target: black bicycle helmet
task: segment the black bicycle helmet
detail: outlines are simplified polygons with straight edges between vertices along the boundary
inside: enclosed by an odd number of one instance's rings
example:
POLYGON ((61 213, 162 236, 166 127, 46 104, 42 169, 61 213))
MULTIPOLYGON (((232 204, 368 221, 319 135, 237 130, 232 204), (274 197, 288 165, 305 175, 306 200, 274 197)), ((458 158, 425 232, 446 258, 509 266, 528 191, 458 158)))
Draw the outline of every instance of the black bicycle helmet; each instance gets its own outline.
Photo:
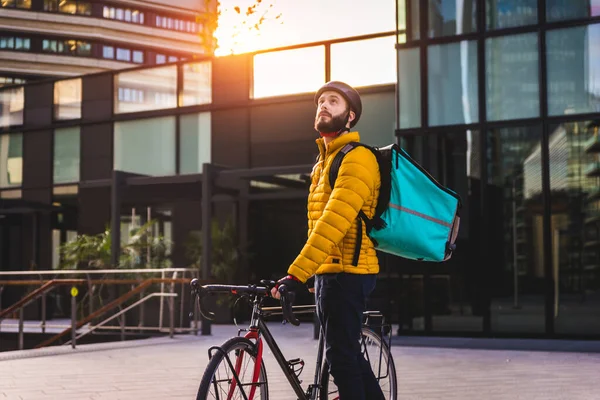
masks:
POLYGON ((339 81, 330 81, 321 87, 316 93, 314 100, 316 105, 318 104, 318 100, 322 93, 329 90, 337 92, 343 96, 349 104, 351 109, 355 114, 355 119, 350 123, 350 127, 354 127, 359 120, 362 112, 362 104, 360 96, 358 92, 353 88, 347 84, 339 81))

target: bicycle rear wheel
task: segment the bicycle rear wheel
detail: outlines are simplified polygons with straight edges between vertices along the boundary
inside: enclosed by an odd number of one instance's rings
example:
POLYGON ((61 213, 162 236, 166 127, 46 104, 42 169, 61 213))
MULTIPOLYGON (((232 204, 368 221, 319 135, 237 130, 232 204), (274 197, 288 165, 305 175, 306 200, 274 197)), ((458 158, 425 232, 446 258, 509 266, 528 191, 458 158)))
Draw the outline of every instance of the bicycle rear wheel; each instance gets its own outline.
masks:
MULTIPOLYGON (((375 376, 378 380, 386 400, 397 400, 397 381, 395 365, 389 348, 386 342, 382 341, 381 336, 368 327, 362 327, 361 348, 364 356, 370 364, 375 376)), ((321 375, 321 383, 320 400, 339 400, 338 389, 333 380, 329 372, 329 367, 326 360, 324 360, 321 375)))
POLYGON ((256 345, 246 338, 234 337, 225 342, 221 347, 221 351, 215 351, 203 375, 197 396, 197 400, 216 399, 227 399, 231 400, 244 399, 243 392, 248 400, 268 400, 268 387, 266 371, 263 361, 261 362, 260 371, 257 378, 254 378, 256 359, 256 345), (234 371, 238 376, 239 382, 235 378, 234 371))

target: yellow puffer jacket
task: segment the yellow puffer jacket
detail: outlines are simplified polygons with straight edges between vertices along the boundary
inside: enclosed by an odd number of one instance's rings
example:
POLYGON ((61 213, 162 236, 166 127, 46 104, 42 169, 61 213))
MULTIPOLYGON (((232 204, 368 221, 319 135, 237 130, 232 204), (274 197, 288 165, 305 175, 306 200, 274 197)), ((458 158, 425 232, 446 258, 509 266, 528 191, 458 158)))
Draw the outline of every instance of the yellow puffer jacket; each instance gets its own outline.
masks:
POLYGON ((335 273, 342 272, 362 274, 375 274, 379 272, 379 263, 373 244, 367 235, 365 226, 361 219, 357 217, 360 209, 371 219, 374 214, 381 185, 378 162, 369 149, 362 147, 356 148, 347 154, 339 170, 333 192, 329 182, 329 171, 335 155, 348 143, 361 140, 357 131, 338 136, 326 147, 322 138, 316 140, 320 151, 320 159, 313 169, 312 178, 308 200, 308 240, 298 256, 287 271, 305 283, 313 274, 335 273), (362 242, 357 265, 352 265, 358 233, 358 223, 362 224, 362 242))

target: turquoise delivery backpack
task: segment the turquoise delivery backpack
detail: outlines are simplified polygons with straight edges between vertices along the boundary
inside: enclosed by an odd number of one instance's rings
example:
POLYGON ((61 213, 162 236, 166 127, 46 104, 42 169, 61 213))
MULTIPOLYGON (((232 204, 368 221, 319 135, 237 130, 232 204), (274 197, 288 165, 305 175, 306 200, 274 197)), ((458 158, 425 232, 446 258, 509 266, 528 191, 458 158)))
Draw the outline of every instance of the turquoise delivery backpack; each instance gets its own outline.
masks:
MULTIPOLYGON (((381 148, 375 148, 359 142, 352 142, 343 147, 333 160, 329 175, 329 180, 332 191, 344 156, 358 146, 369 148, 378 160, 381 176, 381 185, 378 203, 373 218, 369 219, 361 209, 357 218, 359 230, 358 235, 362 238, 362 220, 365 224, 368 234, 377 250, 414 260, 440 262, 448 260, 456 247, 455 243, 458 233, 460 220, 459 211, 462 206, 460 196, 456 193, 440 184, 421 166, 415 161, 398 145, 394 144, 381 148)), ((361 246, 361 240, 357 240, 354 258, 356 262, 361 246)))

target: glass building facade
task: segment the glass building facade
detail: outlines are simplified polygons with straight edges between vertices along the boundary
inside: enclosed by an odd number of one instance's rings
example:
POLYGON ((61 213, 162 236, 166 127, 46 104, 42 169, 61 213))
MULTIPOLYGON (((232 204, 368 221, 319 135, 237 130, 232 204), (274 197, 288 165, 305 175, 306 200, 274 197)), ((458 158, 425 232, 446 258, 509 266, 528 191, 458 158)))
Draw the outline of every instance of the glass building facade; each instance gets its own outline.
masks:
POLYGON ((131 228, 153 218, 159 221, 158 233, 173 239, 172 260, 174 266, 187 266, 184 244, 190 234, 202 231, 205 180, 229 187, 208 203, 215 203, 215 215, 233 214, 253 258, 246 263, 244 280, 274 279, 292 261, 306 240, 306 189, 302 178, 310 174, 317 151, 314 141, 314 91, 328 80, 343 80, 360 89, 364 112, 356 127, 365 143, 381 147, 396 141, 440 182, 459 193, 463 204, 457 250, 450 261, 438 264, 413 262, 381 253, 381 272, 370 307, 382 310, 391 320, 397 334, 432 335, 600 338, 600 46, 600 5, 597 1, 521 0, 406 0, 397 2, 397 30, 230 56, 202 59, 48 81, 13 84, 0 90, 0 217, 0 269, 54 269, 61 261, 56 247, 80 233, 99 234, 116 214, 123 240, 131 228), (117 205, 111 192, 118 184, 115 172, 124 173, 122 197, 117 205), (39 206, 42 211, 36 220, 17 211, 39 206), (361 62, 346 62, 360 52, 361 62))
POLYGON ((422 1, 398 0, 398 117, 396 133, 401 144, 444 184, 458 191, 464 203, 460 237, 456 258, 443 265, 424 267, 396 260, 404 284, 399 300, 405 307, 400 319, 400 332, 429 333, 475 332, 486 335, 570 335, 599 337, 600 331, 600 253, 598 206, 600 185, 598 133, 600 118, 600 2, 592 0, 563 1, 559 0, 434 0, 422 1))

